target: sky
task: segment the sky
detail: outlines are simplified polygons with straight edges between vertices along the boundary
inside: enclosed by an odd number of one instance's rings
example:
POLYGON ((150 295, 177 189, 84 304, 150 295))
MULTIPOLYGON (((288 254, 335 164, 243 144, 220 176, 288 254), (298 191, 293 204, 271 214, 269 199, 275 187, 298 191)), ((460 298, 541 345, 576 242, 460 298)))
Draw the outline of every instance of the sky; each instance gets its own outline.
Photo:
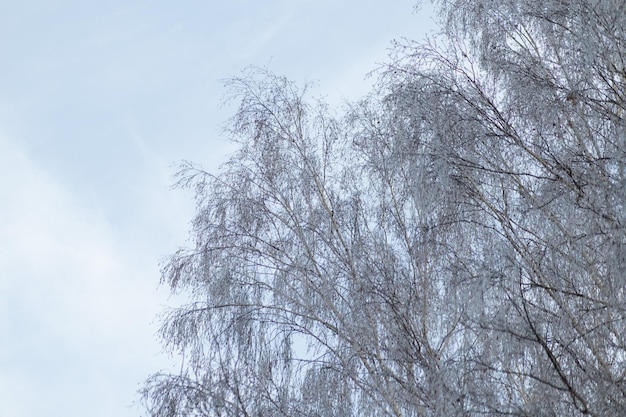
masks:
POLYGON ((159 265, 163 258, 185 244, 194 209, 191 192, 170 189, 178 161, 191 160, 214 173, 235 149, 220 130, 233 108, 220 106, 224 97, 223 79, 237 75, 249 65, 263 66, 298 82, 317 80, 316 92, 335 104, 366 94, 375 80, 365 76, 386 61, 391 40, 404 37, 419 40, 435 27, 432 14, 426 6, 414 13, 414 0, 231 0, 227 1, 103 0, 0 0, 0 323, 0 415, 10 417, 145 416, 135 393, 149 374, 176 366, 176 360, 163 352, 156 335, 159 312, 177 303, 159 283, 159 265))

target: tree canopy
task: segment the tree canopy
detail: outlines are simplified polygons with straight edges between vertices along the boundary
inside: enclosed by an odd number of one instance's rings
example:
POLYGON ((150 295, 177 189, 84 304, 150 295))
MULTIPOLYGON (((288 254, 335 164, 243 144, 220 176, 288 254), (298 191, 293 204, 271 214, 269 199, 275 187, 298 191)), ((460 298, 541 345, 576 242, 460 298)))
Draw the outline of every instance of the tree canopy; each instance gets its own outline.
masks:
POLYGON ((626 3, 606 0, 439 0, 442 33, 430 42, 399 41, 372 94, 337 114, 303 87, 261 69, 252 69, 226 83, 232 98, 240 104, 227 132, 241 147, 218 174, 208 173, 190 163, 182 167, 179 184, 194 188, 198 207, 191 231, 192 243, 166 260, 162 279, 174 290, 188 293, 189 303, 165 314, 161 333, 165 345, 185 357, 179 374, 153 374, 142 391, 149 416, 444 416, 626 416, 626 98, 626 3))

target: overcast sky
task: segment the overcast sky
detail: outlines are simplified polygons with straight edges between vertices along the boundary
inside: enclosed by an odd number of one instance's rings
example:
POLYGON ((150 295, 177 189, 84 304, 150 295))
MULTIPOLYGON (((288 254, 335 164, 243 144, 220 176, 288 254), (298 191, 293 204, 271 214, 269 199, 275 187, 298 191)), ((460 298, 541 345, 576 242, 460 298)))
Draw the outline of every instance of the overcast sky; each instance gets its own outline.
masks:
POLYGON ((260 65, 298 81, 318 80, 317 92, 335 103, 365 94, 373 81, 364 76, 385 61, 391 39, 405 37, 418 40, 435 27, 428 9, 413 13, 414 0, 176 0, 0 0, 0 254, 0 415, 10 417, 122 417, 143 415, 141 407, 131 407, 138 388, 149 374, 176 363, 161 352, 155 333, 158 326, 157 314, 167 305, 176 304, 159 285, 159 260, 184 244, 193 209, 190 193, 169 190, 174 164, 181 159, 192 160, 213 171, 232 149, 218 129, 230 115, 220 105, 224 91, 220 80, 237 74, 248 65, 260 65))

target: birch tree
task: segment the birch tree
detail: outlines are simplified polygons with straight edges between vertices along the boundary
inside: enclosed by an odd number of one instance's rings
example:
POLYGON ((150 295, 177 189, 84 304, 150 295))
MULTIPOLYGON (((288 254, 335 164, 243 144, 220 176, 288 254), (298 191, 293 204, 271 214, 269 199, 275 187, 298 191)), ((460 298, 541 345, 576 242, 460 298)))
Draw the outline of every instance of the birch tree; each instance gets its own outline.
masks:
POLYGON ((623 3, 603 1, 539 2, 458 2, 441 2, 447 36, 444 46, 405 43, 387 74, 387 84, 392 91, 388 98, 417 122, 419 140, 428 142, 433 156, 445 160, 464 193, 457 203, 474 232, 472 245, 483 253, 471 253, 462 264, 469 266, 465 274, 476 282, 478 298, 466 301, 481 305, 466 316, 465 327, 476 335, 476 342, 468 353, 472 379, 467 412, 475 413, 526 415, 623 415, 625 401, 624 254, 625 150, 624 127, 624 33, 626 16, 623 3))
POLYGON ((626 142, 624 126, 626 5, 610 1, 438 1, 443 31, 433 42, 398 42, 376 90, 338 116, 305 88, 262 70, 251 70, 226 85, 239 106, 227 132, 241 147, 219 174, 208 173, 190 163, 182 167, 179 185, 194 188, 198 207, 191 232, 193 245, 170 256, 163 269, 163 280, 175 292, 185 292, 190 303, 165 314, 161 334, 165 345, 185 359, 179 373, 153 375, 142 390, 149 416, 481 416, 626 416, 626 209, 626 142))

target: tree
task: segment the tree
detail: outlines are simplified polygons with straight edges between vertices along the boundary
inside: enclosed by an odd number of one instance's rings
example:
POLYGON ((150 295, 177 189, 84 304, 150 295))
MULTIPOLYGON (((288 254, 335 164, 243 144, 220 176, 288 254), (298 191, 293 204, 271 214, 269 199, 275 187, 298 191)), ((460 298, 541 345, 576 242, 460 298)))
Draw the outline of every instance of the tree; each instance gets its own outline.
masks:
POLYGON ((166 314, 161 334, 167 346, 185 355, 180 374, 151 376, 143 391, 149 416, 346 416, 350 415, 441 416, 513 415, 518 416, 626 416, 626 131, 624 126, 626 5, 609 1, 475 1, 439 1, 444 31, 435 43, 399 42, 375 92, 336 118, 322 102, 309 98, 309 90, 262 70, 252 70, 228 83, 233 98, 241 102, 228 131, 241 148, 217 176, 188 164, 180 172, 181 185, 195 187, 198 210, 192 226, 193 248, 179 250, 164 264, 163 279, 174 291, 187 291, 192 302, 166 314))

